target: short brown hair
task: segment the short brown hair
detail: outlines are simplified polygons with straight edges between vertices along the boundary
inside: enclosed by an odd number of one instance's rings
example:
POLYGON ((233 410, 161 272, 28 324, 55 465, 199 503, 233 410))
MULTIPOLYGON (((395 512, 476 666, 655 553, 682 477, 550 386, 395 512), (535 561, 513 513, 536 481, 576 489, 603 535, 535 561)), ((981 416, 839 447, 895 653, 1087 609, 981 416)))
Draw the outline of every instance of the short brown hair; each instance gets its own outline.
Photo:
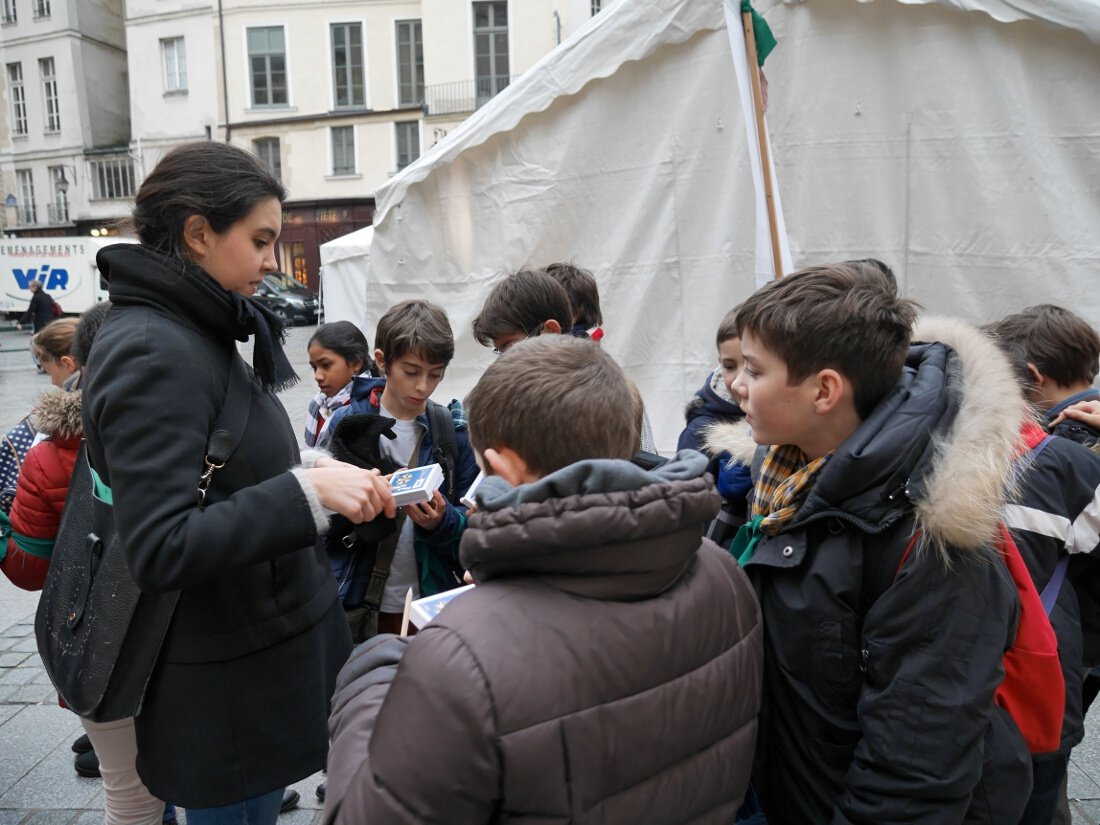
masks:
POLYGON ((911 300, 899 298, 882 276, 870 278, 857 266, 842 263, 810 267, 764 286, 743 303, 737 314, 737 335, 749 332, 787 365, 789 383, 796 383, 825 368, 836 369, 852 383, 857 414, 865 419, 899 379, 907 354, 917 307, 911 300))
POLYGON ((423 300, 407 300, 390 308, 379 320, 375 334, 376 347, 382 351, 385 363, 390 363, 410 353, 414 354, 430 364, 448 365, 454 356, 454 338, 446 313, 441 307, 423 300))
POLYGON ((73 343, 79 321, 72 316, 55 320, 33 335, 30 344, 33 351, 40 360, 59 361, 62 357, 71 355, 73 343))
POLYGON ((530 335, 536 334, 547 320, 556 320, 564 333, 572 328, 572 309, 568 295, 562 285, 543 270, 521 270, 509 275, 492 289, 480 313, 473 321, 473 333, 477 341, 484 346, 491 346, 494 340, 508 334, 520 332, 530 335))
POLYGON ((544 476, 583 459, 629 459, 635 454, 640 435, 630 385, 620 366, 593 341, 564 335, 550 335, 519 342, 491 364, 465 400, 470 439, 477 450, 509 448, 517 453, 534 473, 544 476))
POLYGON ((716 335, 716 345, 720 346, 724 342, 728 340, 740 337, 737 325, 737 314, 741 305, 737 305, 727 312, 721 322, 716 335))
POLYGON ((572 324, 582 326, 586 329, 602 325, 603 321, 597 282, 591 272, 569 263, 553 263, 546 267, 545 271, 562 285, 566 292, 573 312, 572 324))
POLYGON ((993 334, 999 345, 1012 359, 1019 375, 1028 377, 1027 364, 1034 364, 1038 371, 1064 387, 1080 382, 1091 383, 1097 375, 1100 356, 1100 337, 1092 326, 1072 312, 1056 305, 1042 304, 1024 309, 984 328, 993 334))

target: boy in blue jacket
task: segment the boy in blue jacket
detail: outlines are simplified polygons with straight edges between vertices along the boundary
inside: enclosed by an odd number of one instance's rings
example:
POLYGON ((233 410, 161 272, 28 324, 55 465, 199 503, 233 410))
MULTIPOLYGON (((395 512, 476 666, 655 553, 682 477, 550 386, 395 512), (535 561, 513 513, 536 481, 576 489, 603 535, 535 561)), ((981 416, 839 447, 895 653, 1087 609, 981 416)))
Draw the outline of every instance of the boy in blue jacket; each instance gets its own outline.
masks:
MULTIPOLYGON (((453 334, 444 310, 428 301, 409 300, 392 307, 381 318, 376 329, 374 359, 384 377, 358 376, 353 382, 351 403, 337 411, 318 446, 328 447, 343 420, 354 415, 378 416, 392 422, 392 437, 387 433, 377 441, 382 456, 396 467, 424 466, 432 463, 453 464, 451 475, 429 502, 402 507, 404 518, 399 515, 396 545, 388 571, 378 571, 386 576, 378 611, 378 632, 398 632, 406 594, 411 586, 415 597, 437 593, 461 585, 462 570, 458 560, 458 545, 466 523, 466 508, 459 501, 479 472, 469 442, 461 404, 455 400, 445 409, 430 400, 454 354, 453 334), (448 442, 453 444, 451 457, 442 446, 448 442)), ((367 596, 373 568, 370 563, 359 564, 364 554, 335 552, 330 541, 329 552, 345 609, 356 610, 367 596)))
POLYGON ((686 425, 678 439, 677 450, 692 449, 702 452, 709 457, 708 471, 715 479, 719 493, 723 499, 723 508, 707 536, 721 545, 732 536, 731 532, 746 521, 747 495, 752 485, 749 466, 733 459, 729 450, 708 448, 707 437, 714 424, 732 424, 743 421, 744 414, 731 387, 742 366, 741 343, 736 327, 737 306, 724 316, 717 333, 718 368, 708 375, 707 380, 688 403, 685 412, 686 425))

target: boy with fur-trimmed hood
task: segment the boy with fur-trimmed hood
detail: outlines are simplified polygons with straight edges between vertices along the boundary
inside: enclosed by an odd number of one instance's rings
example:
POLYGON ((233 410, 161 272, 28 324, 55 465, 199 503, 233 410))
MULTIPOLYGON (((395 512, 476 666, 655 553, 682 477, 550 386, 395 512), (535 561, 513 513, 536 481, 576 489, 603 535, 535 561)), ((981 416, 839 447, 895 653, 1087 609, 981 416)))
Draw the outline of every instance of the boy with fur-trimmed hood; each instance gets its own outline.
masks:
MULTIPOLYGON (((752 518, 733 542, 760 598, 765 626, 765 682, 754 782, 771 825, 790 823, 1017 823, 1032 785, 1028 749, 1008 713, 995 706, 994 694, 1003 677, 1002 656, 1014 643, 1019 604, 1013 582, 994 550, 1023 414, 1021 404, 988 405, 989 398, 1015 398, 1012 370, 989 339, 961 322, 928 323, 911 339, 915 305, 896 296, 882 279, 869 279, 853 264, 809 268, 764 287, 746 301, 736 316, 746 366, 734 383, 756 443, 768 446, 753 493, 752 518)), ((719 427, 709 442, 719 448, 729 431, 719 427)))
POLYGON ((731 823, 748 784, 759 701, 761 658, 761 619, 748 581, 731 557, 700 535, 699 525, 717 512, 718 502, 701 454, 688 450, 649 472, 631 463, 639 435, 628 380, 609 355, 591 341, 553 334, 518 343, 489 367, 466 401, 472 443, 487 474, 476 494, 478 509, 462 538, 461 559, 479 586, 459 596, 410 641, 385 636, 361 646, 342 671, 333 703, 325 823, 598 823, 731 823), (596 393, 608 401, 599 417, 588 414, 596 393))

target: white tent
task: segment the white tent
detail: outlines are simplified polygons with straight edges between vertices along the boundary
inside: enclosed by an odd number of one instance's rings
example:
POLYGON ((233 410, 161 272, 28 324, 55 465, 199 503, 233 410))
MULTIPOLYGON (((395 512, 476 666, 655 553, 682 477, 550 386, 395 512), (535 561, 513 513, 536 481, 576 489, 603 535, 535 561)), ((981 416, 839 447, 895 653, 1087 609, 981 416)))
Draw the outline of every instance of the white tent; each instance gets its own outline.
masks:
MULTIPOLYGON (((371 326, 389 304, 422 296, 446 306, 456 333, 457 355, 439 395, 462 397, 493 356, 471 339, 470 324, 490 287, 508 270, 566 259, 593 270, 601 286, 608 348, 643 390, 661 450, 670 449, 682 424, 681 408, 714 362, 713 334, 723 313, 753 290, 754 208, 748 157, 721 0, 624 0, 611 6, 379 191, 368 285, 361 285, 371 326)), ((1100 295, 1094 292, 1100 259, 1100 10, 1095 0, 877 0, 808 0, 757 3, 780 41, 767 63, 771 144, 795 265, 874 255, 893 265, 903 291, 929 310, 984 321, 1043 300, 1064 303, 1100 326, 1100 295)))
POLYGON ((321 259, 320 288, 325 323, 344 320, 353 322, 365 330, 371 329, 367 308, 367 273, 374 227, 368 226, 324 244, 320 247, 321 259))

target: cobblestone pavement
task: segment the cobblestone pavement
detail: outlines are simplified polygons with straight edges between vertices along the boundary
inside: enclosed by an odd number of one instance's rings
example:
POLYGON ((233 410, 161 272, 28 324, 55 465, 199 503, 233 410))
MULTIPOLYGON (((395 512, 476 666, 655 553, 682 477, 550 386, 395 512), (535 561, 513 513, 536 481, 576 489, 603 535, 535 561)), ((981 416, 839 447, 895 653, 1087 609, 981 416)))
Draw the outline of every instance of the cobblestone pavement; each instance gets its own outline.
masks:
MULTIPOLYGON (((0 575, 0 825, 94 825, 102 821, 103 799, 99 780, 76 777, 70 743, 82 732, 76 716, 59 707, 36 651, 32 627, 38 594, 19 591, 0 575)), ((37 374, 26 350, 29 334, 4 327, 0 321, 0 426, 5 432, 33 407, 34 399, 50 386, 47 376, 37 374)), ((1069 772, 1069 787, 1074 825, 1100 825, 1100 709, 1090 713, 1087 737, 1073 752, 1069 772)), ((314 327, 299 327, 289 331, 286 351, 303 382, 280 395, 296 434, 302 426, 308 402, 317 391, 307 364, 306 345, 314 327)), ((280 816, 280 825, 319 825, 320 812, 314 789, 323 778, 319 773, 293 786, 302 796, 299 810, 280 816)))

